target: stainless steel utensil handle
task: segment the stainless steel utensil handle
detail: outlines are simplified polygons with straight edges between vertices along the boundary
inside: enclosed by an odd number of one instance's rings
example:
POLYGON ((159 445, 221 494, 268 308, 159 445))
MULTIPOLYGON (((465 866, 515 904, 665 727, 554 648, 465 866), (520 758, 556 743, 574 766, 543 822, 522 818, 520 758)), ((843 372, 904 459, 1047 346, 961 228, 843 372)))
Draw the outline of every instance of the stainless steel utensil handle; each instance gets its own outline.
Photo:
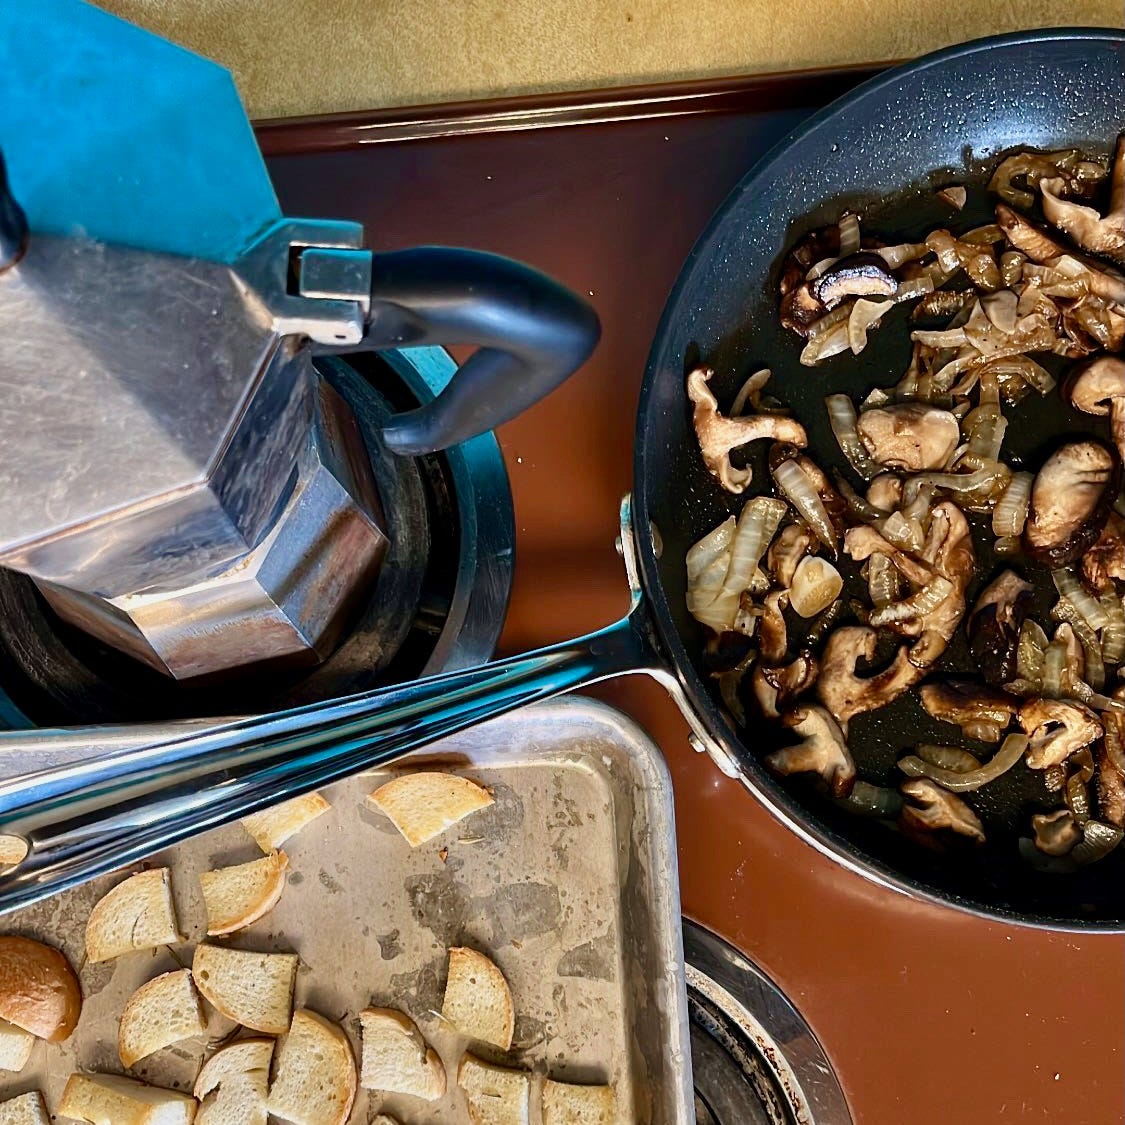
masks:
POLYGON ((654 670, 660 665, 648 638, 646 615, 638 599, 630 616, 596 633, 489 665, 258 718, 244 719, 166 742, 21 776, 0 784, 0 833, 22 837, 29 849, 26 859, 0 878, 0 914, 16 910, 146 856, 190 836, 362 770, 388 762, 416 748, 513 709, 622 673, 654 670))

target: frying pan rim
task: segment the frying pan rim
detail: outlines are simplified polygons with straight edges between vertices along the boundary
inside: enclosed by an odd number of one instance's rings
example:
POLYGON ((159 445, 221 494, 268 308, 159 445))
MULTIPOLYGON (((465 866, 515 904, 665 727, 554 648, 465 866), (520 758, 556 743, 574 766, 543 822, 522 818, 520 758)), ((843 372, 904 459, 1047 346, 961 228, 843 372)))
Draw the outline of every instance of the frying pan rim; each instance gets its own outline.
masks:
POLYGON ((733 742, 740 750, 732 754, 742 786, 778 821, 823 855, 861 877, 912 899, 950 907, 985 920, 1050 932, 1125 934, 1125 908, 1117 919, 1054 917, 985 904, 906 876, 858 848, 768 776, 763 769, 747 766, 755 757, 730 726, 699 675, 673 619, 670 603, 662 582, 652 535, 646 530, 652 525, 645 463, 651 451, 649 415, 658 374, 658 359, 697 261, 707 252, 738 201, 797 143, 808 138, 868 98, 910 75, 1000 46, 1025 46, 1058 41, 1100 41, 1125 49, 1125 30, 1094 27, 1057 27, 1005 33, 947 47, 892 68, 864 82, 804 120, 759 158, 724 198, 685 258, 658 321, 646 364, 638 406, 634 459, 634 524, 647 607, 665 659, 680 686, 684 700, 715 740, 725 748, 733 742))

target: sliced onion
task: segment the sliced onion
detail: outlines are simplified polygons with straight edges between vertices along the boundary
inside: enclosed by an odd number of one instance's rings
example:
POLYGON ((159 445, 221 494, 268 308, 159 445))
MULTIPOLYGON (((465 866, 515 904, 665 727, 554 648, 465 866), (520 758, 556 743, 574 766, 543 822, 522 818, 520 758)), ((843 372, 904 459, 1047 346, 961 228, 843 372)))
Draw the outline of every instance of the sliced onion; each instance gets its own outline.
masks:
POLYGON ((908 492, 915 494, 913 490, 928 485, 959 496, 963 507, 974 507, 977 501, 985 500, 1006 488, 1010 479, 1010 469, 998 462, 994 462, 968 473, 930 473, 918 474, 908 482, 908 492))
POLYGON ((983 252, 970 256, 964 263, 965 270, 977 288, 989 293, 999 289, 1002 284, 1002 279, 998 265, 991 253, 983 252))
POLYGON ((1101 634, 1102 655, 1105 663, 1118 665, 1125 656, 1125 608, 1120 597, 1113 591, 1108 591, 1100 597, 1099 601, 1107 617, 1107 624, 1101 634))
POLYGON ((1125 714, 1125 702, 1105 695, 1092 689, 1089 684, 1084 681, 1079 681, 1071 687, 1070 695, 1094 711, 1100 712, 1111 711, 1117 714, 1125 714))
POLYGON ((1041 690, 1044 697, 1051 698, 1058 698, 1062 691, 1062 681, 1066 671, 1068 654, 1066 641, 1056 638, 1047 645, 1045 652, 1043 668, 1041 678, 1041 690))
POLYGON ((887 516, 887 512, 870 502, 867 498, 860 496, 839 471, 833 469, 833 482, 836 488, 847 504, 850 514, 861 522, 870 523, 877 523, 887 516))
POLYGON ((809 281, 815 280, 822 276, 826 271, 838 262, 841 259, 837 256, 822 259, 815 263, 806 273, 806 280, 809 281))
POLYGON ((924 531, 919 520, 907 516, 899 510, 887 517, 880 529, 884 537, 899 549, 913 553, 921 550, 925 541, 924 531))
POLYGON ((813 623, 807 634, 804 647, 808 651, 815 651, 848 607, 843 598, 839 598, 826 609, 813 623))
MULTIPOLYGON (((1104 687, 1105 673, 1100 644, 1094 629, 1078 608, 1066 597, 1062 597, 1052 611, 1052 617, 1071 626, 1083 650, 1085 679, 1093 690, 1099 691, 1104 687)), ((1096 601, 1092 603, 1101 611, 1100 605, 1096 601)))
POLYGON ((846 797, 838 799, 836 803, 850 812, 875 818, 893 820, 897 818, 903 806, 903 798, 897 791, 886 787, 873 785, 858 778, 854 783, 851 793, 846 797))
POLYGON ((1038 622, 1028 620, 1019 626, 1019 642, 1016 648, 1016 675, 1037 687, 1043 682, 1043 668, 1046 658, 1048 641, 1046 633, 1038 622))
POLYGON ((1125 837, 1125 832, 1120 828, 1090 819, 1083 827, 1083 840, 1076 844, 1067 858, 1079 866, 1084 866, 1102 859, 1118 846, 1125 837))
POLYGON ((900 503, 903 516, 910 520, 925 522, 929 519, 937 491, 935 487, 923 482, 919 487, 908 490, 900 490, 900 503))
POLYGON ((860 298, 852 304, 847 324, 849 344, 853 354, 859 354, 867 345, 869 328, 877 324, 885 313, 896 304, 893 300, 876 301, 860 298))
POLYGON ((1027 257, 1020 252, 1010 250, 1001 254, 999 264, 1002 280, 1006 286, 1013 287, 1022 279, 1023 267, 1027 257))
POLYGON ((1067 855, 1059 856, 1048 856, 1039 851, 1030 838, 1020 837, 1018 846, 1021 857, 1038 872, 1053 874, 1068 874, 1102 859, 1115 849, 1125 837, 1125 830, 1091 819, 1082 826, 1083 839, 1076 844, 1067 855))
MULTIPOLYGON (((976 756, 961 747, 926 744, 920 744, 915 749, 915 756, 928 764, 958 773, 966 773, 980 768, 982 763, 976 756)), ((998 735, 993 741, 1000 741, 998 735)))
POLYGON ((1026 472, 1019 472, 1013 474, 1008 486, 998 500, 992 516, 992 530, 997 537, 1017 537, 1022 535, 1028 515, 1031 489, 1034 478, 1033 474, 1026 472))
POLYGON ((972 411, 965 419, 963 430, 969 436, 968 451, 989 461, 996 461, 999 456, 1003 440, 1008 424, 1002 413, 998 403, 985 402, 972 411))
POLYGON ((988 319, 996 329, 1005 335, 1010 335, 1016 330, 1018 297, 1011 289, 1003 289, 988 294, 980 300, 981 306, 988 319))
POLYGON ((876 628, 900 621, 924 617, 931 613, 953 593, 955 588, 950 580, 936 574, 923 588, 905 599, 886 605, 872 614, 869 620, 870 625, 876 628))
POLYGON ((717 632, 722 632, 731 628, 739 611, 739 596, 723 597, 723 584, 729 565, 729 552, 725 552, 699 573, 694 583, 689 582, 686 597, 687 608, 694 617, 717 632))
POLYGON ((982 370, 982 378, 985 371, 1002 380, 1006 377, 1016 376, 1042 395, 1047 395, 1055 388, 1056 382, 1048 371, 1029 357, 1021 354, 993 358, 982 370))
POLYGON ((773 471, 774 479, 779 489, 786 497, 824 545, 834 552, 836 548, 836 534, 826 509, 813 483, 794 459, 781 462, 773 471))
POLYGON ((934 282, 928 275, 900 282, 892 299, 896 304, 924 296, 934 291, 934 282))
POLYGON ((869 593, 873 606, 877 610, 898 600, 902 593, 902 581, 899 573, 889 556, 877 552, 867 560, 869 593))
POLYGON ((787 510, 784 502, 768 497, 755 497, 747 503, 738 519, 735 534, 732 541, 730 562, 723 584, 723 593, 737 596, 747 589, 787 510))
POLYGON ((811 618, 823 611, 836 600, 843 588, 843 580, 836 568, 826 560, 817 556, 805 556, 797 566, 789 590, 790 605, 797 614, 804 618, 811 618))
POLYGON ((826 334, 846 321, 850 313, 850 306, 846 303, 842 303, 809 326, 808 335, 810 340, 826 334))
POLYGON ((934 230, 927 235, 925 242, 936 255, 940 269, 947 277, 951 276, 959 270, 963 263, 956 241, 947 230, 934 230))
POLYGON ((878 248, 873 251, 883 258, 888 268, 893 271, 908 262, 917 260, 924 257, 931 252, 929 247, 924 243, 904 243, 878 248))
POLYGON ((968 342, 963 328, 940 330, 916 330, 911 332, 911 340, 929 347, 941 348, 952 347, 960 347, 968 342))
MULTIPOLYGON (((759 571, 759 564, 787 509, 782 501, 766 497, 756 497, 746 504, 732 532, 727 520, 693 546, 689 552, 689 579, 686 599, 689 612, 700 622, 718 633, 735 628, 742 608, 742 595, 751 588, 759 571), (732 537, 721 550, 717 547, 729 533, 732 537)), ((752 618, 741 620, 741 632, 753 632, 754 622, 752 618)))
POLYGON ((814 366, 822 360, 841 353, 851 348, 847 320, 842 320, 833 326, 816 335, 811 335, 800 356, 801 365, 814 366))
POLYGON ((689 584, 693 582, 722 555, 727 552, 734 537, 736 526, 736 518, 731 516, 690 548, 686 557, 686 567, 689 584))
POLYGON ((1059 595, 1070 602, 1086 621, 1091 629, 1095 631, 1104 628, 1109 622, 1108 616, 1098 601, 1090 595, 1071 571, 1063 567, 1052 571, 1052 578, 1059 595))
POLYGON ((844 258, 856 253, 861 247, 861 237, 859 219, 857 215, 849 212, 842 215, 837 223, 838 227, 840 243, 840 250, 839 257, 844 258))
POLYGON ((825 401, 832 430, 843 453, 855 471, 867 481, 877 474, 879 468, 869 455, 858 435, 856 411, 850 397, 843 394, 833 394, 826 397, 825 401))
POLYGON ((1028 735, 1011 733, 1004 741, 992 758, 977 769, 965 772, 960 772, 933 765, 912 754, 898 761, 898 768, 912 777, 926 777, 954 793, 974 791, 996 779, 1015 765, 1022 757, 1029 743, 1028 735))
POLYGON ((751 374, 745 381, 734 399, 729 412, 729 417, 737 417, 742 415, 746 404, 764 388, 771 376, 771 369, 765 368, 751 374))
POLYGON ((732 669, 715 675, 723 702, 734 719, 741 726, 746 726, 746 715, 739 693, 739 687, 747 671, 751 670, 758 653, 752 649, 743 660, 732 669))
POLYGON ((959 243, 980 246, 991 246, 998 242, 1004 241, 1006 236, 997 223, 992 223, 974 228, 960 235, 958 239, 959 243))
POLYGON ((937 196, 956 210, 960 211, 965 205, 967 198, 967 191, 964 186, 956 185, 943 188, 936 192, 937 196))

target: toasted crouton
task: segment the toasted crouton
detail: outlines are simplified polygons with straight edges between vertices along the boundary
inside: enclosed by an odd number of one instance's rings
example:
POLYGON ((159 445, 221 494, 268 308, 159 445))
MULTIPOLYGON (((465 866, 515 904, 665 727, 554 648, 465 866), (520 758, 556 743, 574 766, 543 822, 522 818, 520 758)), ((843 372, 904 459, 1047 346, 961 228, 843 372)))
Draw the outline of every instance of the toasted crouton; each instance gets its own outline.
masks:
POLYGON ((267 1125, 267 1104, 269 1073, 274 1047, 273 1039, 251 1038, 236 1041, 216 1052, 203 1066, 195 1082, 194 1095, 201 1102, 195 1125, 267 1125))
POLYGON ((312 792, 283 802, 275 806, 250 815, 239 822, 255 840, 262 851, 268 854, 276 850, 287 840, 331 807, 330 803, 318 793, 312 792))
POLYGON ((87 922, 86 945, 88 959, 92 962, 106 961, 135 950, 148 950, 162 945, 181 941, 171 894, 170 873, 168 868, 157 868, 136 873, 111 889, 94 907, 87 922))
POLYGON ((183 969, 165 973, 149 981, 136 990, 125 1006, 119 1022, 118 1049, 122 1064, 128 1067, 151 1054, 181 1040, 205 1034, 206 1024, 199 997, 193 984, 190 970, 183 969))
POLYGON ((74 1074, 69 1078, 57 1110, 58 1115, 97 1125, 193 1125, 197 1104, 194 1098, 175 1091, 149 1085, 121 1075, 96 1074, 74 1074))
POLYGON ((285 876, 288 860, 284 853, 274 851, 263 858, 239 865, 208 871, 201 874, 200 881, 208 919, 208 935, 222 935, 246 927, 266 914, 278 903, 285 886, 285 876))
POLYGON ((362 1054, 360 1084, 366 1089, 411 1095, 429 1101, 441 1098, 446 1090, 446 1076, 444 1066, 434 1050, 430 1048, 412 1020, 402 1012, 394 1009, 371 1008, 360 1013, 362 1032, 362 1054))
POLYGON ((467 1098, 470 1119, 474 1125, 528 1125, 530 1076, 527 1072, 493 1065, 467 1053, 462 1058, 458 1071, 458 1083, 467 1098))
POLYGON ((223 1015, 246 1027, 269 1034, 283 1034, 289 1026, 298 957, 294 954, 269 954, 243 951, 210 944, 201 944, 196 949, 191 970, 195 985, 206 999, 223 1015))
POLYGON ((618 1125, 616 1090, 609 1085, 579 1085, 545 1080, 542 1093, 542 1125, 618 1125))
POLYGON ((289 1033, 280 1049, 275 1077, 269 1092, 268 1112, 296 1125, 343 1125, 348 1119, 357 1089, 357 1080, 354 1056, 347 1036, 338 1025, 307 1009, 298 1009, 294 1014, 289 1033))
POLYGON ((36 1038, 31 1033, 4 1020, 0 1020, 0 1071, 21 1072, 29 1060, 36 1038))
POLYGON ((449 968, 441 1015, 460 1032, 470 1038, 489 1043, 506 1050, 510 1049, 514 1030, 515 1011, 509 987, 502 973, 490 959, 474 949, 455 947, 449 950, 449 968))
POLYGON ((37 1091, 31 1091, 0 1103, 0 1125, 50 1125, 50 1120, 42 1094, 37 1091))
POLYGON ((473 812, 492 804, 494 799, 485 789, 466 778, 456 775, 437 772, 421 772, 400 776, 386 783, 372 793, 369 798, 391 821, 411 846, 415 847, 438 835, 473 812))

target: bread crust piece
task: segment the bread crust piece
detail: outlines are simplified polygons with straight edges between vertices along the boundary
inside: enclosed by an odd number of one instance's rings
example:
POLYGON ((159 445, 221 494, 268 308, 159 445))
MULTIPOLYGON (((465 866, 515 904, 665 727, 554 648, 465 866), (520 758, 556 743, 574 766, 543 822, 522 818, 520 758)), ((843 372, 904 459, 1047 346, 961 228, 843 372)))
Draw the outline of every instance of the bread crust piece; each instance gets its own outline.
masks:
POLYGON ((361 1012, 362 1043, 360 1083, 366 1089, 411 1095, 427 1101, 434 1101, 445 1095, 447 1085, 445 1068, 437 1054, 428 1044, 413 1021, 400 1010, 385 1008, 370 1008, 361 1012))
POLYGON ((319 792, 312 792, 286 801, 243 818, 240 823, 253 838, 264 853, 270 853, 316 818, 331 808, 330 804, 319 792))
POLYGON ((474 1125, 529 1125, 530 1076, 528 1072, 492 1065, 467 1052, 462 1058, 458 1070, 458 1084, 466 1096, 470 1118, 474 1125))
POLYGON ((544 1082, 542 1094, 542 1125, 614 1125, 618 1122, 616 1091, 611 1085, 578 1085, 548 1080, 544 1082))
POLYGON ((98 1125, 151 1125, 155 1120, 164 1125, 193 1125, 197 1104, 192 1097, 175 1091, 150 1085, 124 1076, 92 1073, 70 1075, 57 1109, 57 1115, 98 1125))
POLYGON ((310 1010, 302 1008, 296 1011, 287 1037, 279 1050, 275 1077, 269 1091, 268 1108, 270 1113, 298 1125, 345 1125, 349 1117, 357 1089, 356 1065, 350 1042, 341 1026, 310 1010))
POLYGON ((435 837, 472 813, 493 803, 493 797, 482 787, 460 775, 429 771, 402 775, 382 785, 370 795, 369 800, 387 816, 411 846, 415 847, 435 837))
POLYGON ((78 980, 67 958, 53 946, 20 936, 0 936, 0 1018, 37 1037, 58 1043, 68 1038, 76 1026, 81 1013, 82 995, 78 980))
POLYGON ((103 962, 133 951, 149 949, 181 941, 171 893, 170 872, 168 868, 156 868, 136 873, 115 886, 95 904, 87 922, 86 933, 87 958, 92 962, 103 962))
POLYGON ((119 1021, 118 1050, 122 1064, 127 1067, 176 1042, 206 1033, 206 1023, 200 999, 193 982, 190 970, 182 969, 162 974, 140 986, 126 1004, 119 1021))
POLYGON ((298 962, 297 954, 254 952, 203 943, 196 948, 193 960, 192 973, 195 984, 204 998, 224 1016, 253 1030, 275 1035, 284 1034, 290 1025, 293 992, 298 962), (257 976, 257 987, 249 988, 247 981, 257 976), (268 994, 263 999, 262 992, 268 985, 268 994))
POLYGON ((216 936, 230 933, 250 925, 272 910, 279 900, 285 888, 288 859, 284 852, 272 851, 268 856, 246 863, 204 872, 199 877, 208 918, 208 936, 216 936))
POLYGON ((509 986, 502 972, 488 957, 476 950, 464 947, 452 947, 449 952, 449 968, 441 1015, 463 1034, 509 1051, 514 1033, 515 1011, 509 986))
POLYGON ((196 1125, 267 1125, 267 1107, 269 1072, 275 1045, 274 1040, 256 1037, 238 1040, 220 1049, 205 1062, 196 1080, 193 1092, 201 1104, 196 1119, 196 1125))
POLYGON ((0 1102, 0 1125, 51 1125, 50 1119, 43 1096, 39 1091, 32 1091, 0 1102))
POLYGON ((4 1020, 0 1020, 0 1069, 14 1074, 22 1071, 28 1062, 37 1038, 29 1032, 4 1020))

